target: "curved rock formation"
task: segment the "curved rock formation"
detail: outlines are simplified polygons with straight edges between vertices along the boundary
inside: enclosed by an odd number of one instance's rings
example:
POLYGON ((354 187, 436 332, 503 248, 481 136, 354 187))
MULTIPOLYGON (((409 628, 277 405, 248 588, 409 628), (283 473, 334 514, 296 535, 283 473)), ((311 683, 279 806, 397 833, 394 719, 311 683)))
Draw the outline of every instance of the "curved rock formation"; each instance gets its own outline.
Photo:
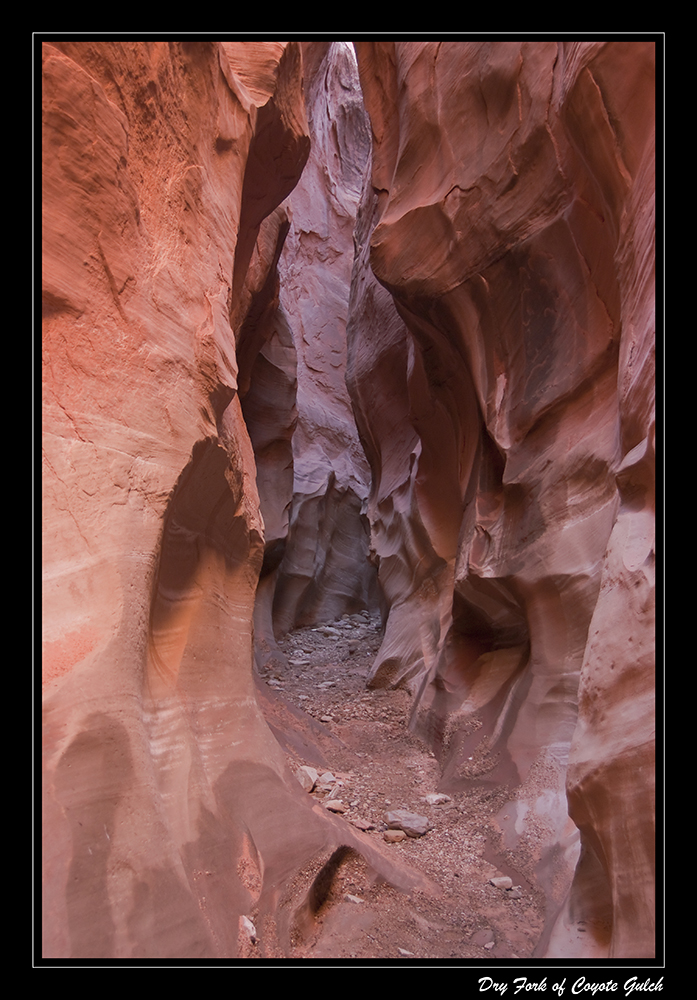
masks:
POLYGON ((653 313, 654 58, 653 43, 550 43, 356 43, 361 82, 373 132, 372 189, 366 193, 350 325, 350 381, 359 427, 374 475, 369 510, 380 579, 390 604, 385 640, 374 669, 373 684, 406 684, 416 696, 412 725, 439 750, 446 789, 474 780, 508 783, 514 795, 501 818, 501 848, 527 851, 552 904, 560 904, 578 848, 565 806, 582 833, 583 850, 566 915, 556 924, 563 954, 576 947, 615 957, 653 955, 653 645, 653 313), (606 888, 601 894, 586 891, 584 871, 592 869, 606 888), (628 699, 632 702, 622 734, 609 727, 628 699), (578 945, 580 919, 594 929, 593 944, 578 945), (635 703, 628 692, 632 683, 642 692, 635 703))
POLYGON ((519 860, 550 900, 540 956, 642 958, 654 954, 655 725, 654 720, 654 45, 650 42, 356 42, 361 98, 351 49, 342 42, 55 42, 43 46, 43 943, 45 958, 229 957, 250 955, 250 919, 259 932, 256 955, 287 956, 292 935, 311 922, 316 883, 354 848, 395 885, 417 883, 365 837, 322 809, 315 811, 287 766, 282 746, 315 739, 253 675, 278 654, 275 633, 382 602, 386 633, 369 684, 410 688, 412 726, 438 753, 445 790, 483 781, 510 790, 494 850, 519 860))
POLYGON ((291 327, 297 352, 298 424, 293 438, 294 494, 288 542, 274 592, 274 627, 281 635, 293 627, 326 622, 377 604, 375 569, 368 560, 369 526, 362 510, 369 490, 369 470, 358 436, 345 381, 346 359, 346 327, 354 249, 353 237, 357 208, 370 148, 369 128, 359 89, 355 55, 347 43, 305 45, 305 99, 313 149, 301 178, 288 201, 293 219, 280 263, 282 307, 291 327))
MULTIPOLYGON (((297 44, 81 43, 45 44, 43 52, 43 391, 44 395, 43 954, 45 958, 224 957, 246 954, 249 943, 237 925, 250 915, 261 932, 260 955, 287 954, 297 900, 288 881, 344 844, 355 848, 398 881, 405 877, 361 836, 309 805, 258 706, 252 667, 252 617, 257 581, 266 555, 256 478, 263 478, 264 396, 277 391, 277 355, 288 347, 283 330, 259 323, 284 223, 274 213, 297 180, 309 150, 301 91, 301 54, 297 44), (260 458, 257 467, 240 403, 243 396, 260 458)), ((271 535, 284 535, 266 510, 271 535)), ((292 392, 287 389, 285 410, 292 422, 292 392)))

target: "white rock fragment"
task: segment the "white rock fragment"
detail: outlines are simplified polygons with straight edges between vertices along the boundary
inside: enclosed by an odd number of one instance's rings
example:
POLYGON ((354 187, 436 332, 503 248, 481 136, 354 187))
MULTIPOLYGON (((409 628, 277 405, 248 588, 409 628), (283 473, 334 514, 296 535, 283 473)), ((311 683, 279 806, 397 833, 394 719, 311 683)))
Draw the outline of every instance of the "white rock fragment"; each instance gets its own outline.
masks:
POLYGON ((429 793, 423 799, 430 805, 440 805, 451 801, 451 797, 443 793, 429 793))
POLYGON ((299 782, 307 792, 311 792, 315 786, 319 776, 317 771, 313 768, 306 765, 302 765, 295 772, 299 782))
POLYGON ((334 788, 337 783, 337 779, 332 772, 326 771, 319 776, 317 782, 317 790, 327 792, 334 788))
POLYGON ((339 813, 343 813, 347 811, 348 807, 342 800, 338 799, 331 799, 325 802, 325 808, 332 812, 339 813))
POLYGON ((246 935, 253 944, 258 940, 256 929, 252 921, 249 917, 242 915, 239 919, 239 923, 240 931, 246 935))

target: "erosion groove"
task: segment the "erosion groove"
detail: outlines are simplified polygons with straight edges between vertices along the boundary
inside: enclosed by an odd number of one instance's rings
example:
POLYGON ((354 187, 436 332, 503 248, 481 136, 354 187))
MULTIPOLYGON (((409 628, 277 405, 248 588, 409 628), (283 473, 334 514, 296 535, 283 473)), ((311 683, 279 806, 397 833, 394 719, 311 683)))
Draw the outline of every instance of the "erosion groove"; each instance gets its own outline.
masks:
POLYGON ((655 749, 655 67, 660 38, 479 41, 78 40, 59 36, 37 40, 42 72, 43 673, 42 961, 401 961, 657 960, 655 749))

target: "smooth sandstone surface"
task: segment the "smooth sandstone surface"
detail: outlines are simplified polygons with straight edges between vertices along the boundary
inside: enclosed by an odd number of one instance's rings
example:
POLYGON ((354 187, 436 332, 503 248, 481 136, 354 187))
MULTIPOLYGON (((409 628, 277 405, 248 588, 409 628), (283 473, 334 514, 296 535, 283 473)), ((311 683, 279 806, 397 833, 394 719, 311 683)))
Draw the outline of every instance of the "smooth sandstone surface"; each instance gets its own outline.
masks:
MULTIPOLYGON (((249 348, 249 312, 259 300, 269 266, 262 229, 299 177, 309 150, 300 79, 301 53, 294 43, 253 48, 214 44, 66 44, 43 48, 43 357, 44 441, 43 956, 50 958, 193 958, 244 955, 236 917, 255 912, 263 955, 286 953, 295 910, 281 899, 287 881, 312 860, 348 841, 331 816, 310 807, 260 709, 252 668, 252 617, 257 584, 264 557, 264 534, 253 449, 240 401, 248 386, 238 386, 263 352, 268 367, 284 345, 281 329, 249 348)), ((386 871, 396 868, 357 833, 352 842, 386 871)))
POLYGON ((311 763, 322 766, 320 729, 282 706, 254 672, 280 657, 274 638, 293 628, 380 603, 386 631, 368 683, 409 687, 412 727, 438 753, 444 791, 492 781, 511 790, 499 820, 502 848, 529 852, 549 902, 539 956, 641 958, 655 950, 655 496, 654 51, 651 42, 379 43, 341 43, 51 43, 43 48, 43 822, 44 956, 49 957, 226 957, 250 954, 240 920, 253 913, 260 954, 282 956, 305 910, 289 888, 308 864, 349 843, 397 885, 414 886, 418 878, 325 810, 313 810, 284 757, 283 745, 302 745, 311 763))
POLYGON ((366 188, 349 332, 349 383, 373 477, 369 511, 380 579, 390 604, 385 639, 374 668, 373 684, 406 684, 414 692, 413 726, 439 749, 446 790, 474 780, 498 780, 515 789, 500 824, 504 844, 536 853, 550 902, 550 921, 540 953, 637 957, 653 954, 654 742, 654 200, 654 57, 651 43, 358 43, 361 86, 373 129, 372 185, 366 188), (480 775, 467 765, 482 742, 489 743, 480 775), (565 888, 581 847, 580 859, 569 898, 565 888), (578 921, 587 919, 592 935, 577 934, 578 921))
POLYGON ((346 330, 354 250, 353 235, 359 199, 370 152, 369 125, 360 93, 355 56, 348 43, 314 44, 304 46, 305 66, 304 96, 313 146, 306 167, 288 201, 292 222, 280 262, 282 307, 292 329, 297 352, 297 426, 293 437, 294 491, 287 547, 279 571, 274 597, 274 629, 282 634, 295 627, 330 621, 378 604, 376 570, 369 560, 369 524, 362 510, 369 491, 370 471, 358 435, 346 381, 346 330))

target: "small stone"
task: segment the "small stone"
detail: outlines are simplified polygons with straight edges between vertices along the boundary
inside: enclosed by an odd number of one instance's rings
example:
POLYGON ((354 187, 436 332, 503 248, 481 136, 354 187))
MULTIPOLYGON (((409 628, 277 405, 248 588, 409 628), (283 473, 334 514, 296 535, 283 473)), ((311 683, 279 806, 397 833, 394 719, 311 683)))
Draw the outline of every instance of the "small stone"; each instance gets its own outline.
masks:
POLYGON ((425 835, 431 827, 430 821, 426 817, 404 810, 393 810, 385 813, 385 821, 390 829, 401 829, 409 836, 415 838, 425 835))
POLYGON ((511 890, 507 890, 506 894, 509 898, 514 899, 519 899, 523 898, 523 894, 518 887, 513 887, 511 890))
POLYGON ((511 877, 500 876, 489 879, 490 884, 498 888, 505 889, 511 889, 513 885, 511 877))
POLYGON ((345 898, 349 901, 358 904, 363 904, 364 900, 350 893, 346 893, 345 898))
POLYGON ((383 833, 384 840, 388 843, 397 843, 407 840, 407 835, 403 830, 397 829, 388 829, 383 833))
POLYGON ((414 957, 414 953, 402 948, 398 948, 399 953, 404 956, 409 957, 414 957))
POLYGON ((360 818, 356 818, 351 821, 352 825, 361 830, 367 831, 370 830, 375 829, 375 825, 369 821, 360 818))
POLYGON ((430 793, 423 798, 430 805, 440 805, 451 801, 451 797, 443 793, 430 793))
POLYGON ((258 940, 255 926, 249 917, 242 915, 239 920, 240 931, 246 935, 253 944, 258 940))
POLYGON ((318 772, 310 766, 303 765, 295 772, 298 780, 302 786, 307 792, 311 792, 315 786, 318 779, 318 772))
POLYGON ((483 946, 485 949, 489 950, 493 948, 495 943, 493 942, 489 942, 483 946))
POLYGON ((334 720, 331 716, 327 715, 324 715, 320 717, 320 721, 323 723, 330 723, 334 720))
POLYGON ((474 934, 472 939, 473 943, 484 947, 489 946, 493 946, 494 942, 494 934, 491 928, 484 928, 479 930, 474 934))
POLYGON ((338 780, 332 772, 327 771, 320 775, 317 781, 316 790, 322 792, 331 792, 337 785, 337 780, 338 780))
POLYGON ((339 813, 343 813, 347 811, 348 807, 342 800, 338 799, 331 799, 325 802, 325 808, 332 812, 339 813))

